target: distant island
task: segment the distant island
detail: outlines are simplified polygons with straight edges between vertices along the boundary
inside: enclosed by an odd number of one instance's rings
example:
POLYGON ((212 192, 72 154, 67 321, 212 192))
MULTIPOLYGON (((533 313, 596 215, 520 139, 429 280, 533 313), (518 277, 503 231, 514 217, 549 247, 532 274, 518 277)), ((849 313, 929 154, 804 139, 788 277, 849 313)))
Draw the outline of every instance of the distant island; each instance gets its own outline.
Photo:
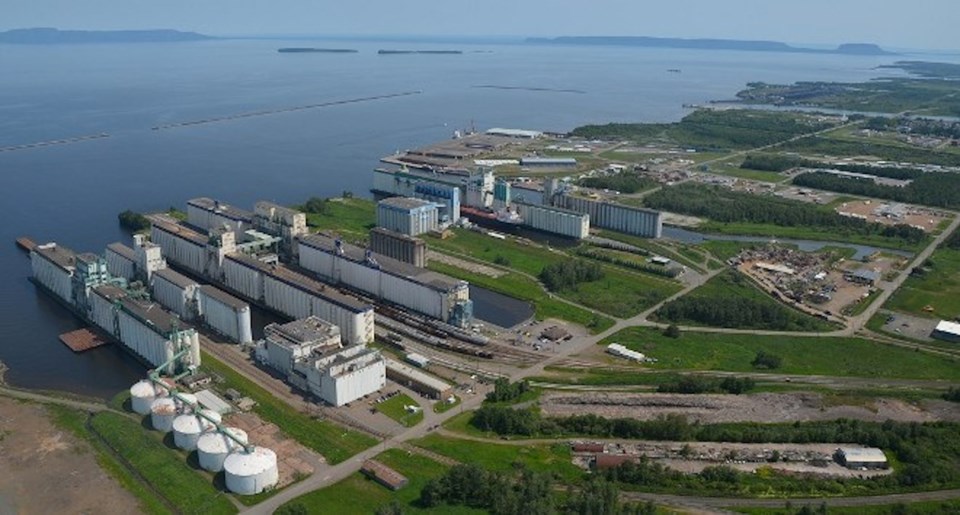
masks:
POLYGON ((715 39, 697 39, 642 37, 566 36, 553 38, 527 38, 527 43, 574 45, 605 46, 623 46, 712 50, 729 50, 798 53, 836 54, 853 55, 896 55, 895 53, 886 51, 874 44, 847 43, 841 45, 834 49, 816 49, 791 46, 783 42, 715 39))
POLYGON ((168 29, 148 30, 121 30, 99 31, 73 30, 61 30, 54 28, 30 28, 28 29, 17 29, 0 32, 0 43, 21 44, 65 44, 88 43, 131 43, 154 42, 176 42, 210 40, 216 38, 193 32, 186 32, 168 29))
POLYGON ((464 52, 460 50, 396 50, 380 49, 377 54, 384 55, 411 54, 442 54, 446 55, 451 54, 461 54, 464 52))
POLYGON ((359 51, 355 49, 325 48, 299 47, 290 47, 288 48, 280 48, 276 51, 280 53, 356 53, 359 51))

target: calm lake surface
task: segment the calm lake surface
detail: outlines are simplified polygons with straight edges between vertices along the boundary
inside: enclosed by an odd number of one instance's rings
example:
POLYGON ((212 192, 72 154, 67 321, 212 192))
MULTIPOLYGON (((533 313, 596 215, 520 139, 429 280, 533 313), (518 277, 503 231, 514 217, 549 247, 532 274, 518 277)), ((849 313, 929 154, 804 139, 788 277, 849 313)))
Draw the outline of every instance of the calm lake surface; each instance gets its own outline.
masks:
POLYGON ((102 252, 107 243, 127 239, 117 226, 116 214, 123 210, 163 210, 197 196, 211 196, 249 209, 260 198, 291 204, 312 196, 338 195, 346 189, 367 196, 371 170, 383 155, 450 137, 454 130, 474 126, 480 130, 496 126, 561 131, 590 122, 676 121, 688 111, 681 105, 730 98, 749 81, 781 83, 803 80, 858 81, 898 73, 874 68, 903 57, 871 57, 626 48, 589 48, 524 45, 405 44, 356 42, 234 40, 167 44, 103 45, 0 46, 0 148, 105 133, 110 137, 72 144, 0 152, 3 218, 0 231, 0 359, 10 367, 6 380, 21 387, 64 390, 92 396, 110 396, 141 377, 144 368, 118 348, 107 347, 76 356, 57 340, 58 334, 81 326, 79 321, 29 283, 29 260, 12 242, 23 234, 41 242, 54 240, 78 251, 102 252), (419 94, 162 130, 150 130, 159 125, 413 91, 419 94), (454 48, 466 51, 461 55, 376 55, 378 48, 454 48), (286 46, 352 47, 360 54, 278 54, 275 49, 286 46), (576 90, 583 93, 477 88, 488 85, 576 90))

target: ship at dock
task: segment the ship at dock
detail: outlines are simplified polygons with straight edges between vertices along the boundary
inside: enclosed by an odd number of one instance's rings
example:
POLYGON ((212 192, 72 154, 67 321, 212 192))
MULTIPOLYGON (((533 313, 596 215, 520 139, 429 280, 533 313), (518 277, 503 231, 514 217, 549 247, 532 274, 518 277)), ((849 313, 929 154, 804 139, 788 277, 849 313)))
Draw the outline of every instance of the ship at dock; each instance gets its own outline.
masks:
POLYGON ((471 222, 477 225, 507 232, 514 232, 523 225, 523 220, 517 211, 511 208, 503 208, 496 210, 462 205, 460 208, 461 215, 471 222))

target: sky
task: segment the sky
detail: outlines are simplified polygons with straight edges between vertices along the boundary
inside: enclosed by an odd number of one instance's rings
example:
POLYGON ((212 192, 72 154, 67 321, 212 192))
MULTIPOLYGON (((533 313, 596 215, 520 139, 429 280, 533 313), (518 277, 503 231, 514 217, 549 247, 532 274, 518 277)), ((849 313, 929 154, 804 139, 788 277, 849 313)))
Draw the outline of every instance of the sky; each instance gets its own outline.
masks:
POLYGON ((41 26, 68 29, 133 29, 170 28, 216 35, 363 35, 512 36, 608 35, 772 40, 820 45, 833 45, 846 42, 876 43, 891 48, 932 49, 960 49, 960 30, 955 30, 960 16, 960 0, 608 0, 1 0, 0 30, 41 26))

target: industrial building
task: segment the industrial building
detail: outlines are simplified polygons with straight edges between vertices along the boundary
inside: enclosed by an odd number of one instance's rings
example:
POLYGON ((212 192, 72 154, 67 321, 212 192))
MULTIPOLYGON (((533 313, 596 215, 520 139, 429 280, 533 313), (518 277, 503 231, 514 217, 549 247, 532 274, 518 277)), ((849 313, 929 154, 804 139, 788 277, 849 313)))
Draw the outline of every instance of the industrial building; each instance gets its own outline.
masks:
POLYGON ((834 457, 839 464, 851 469, 886 469, 888 466, 887 458, 882 450, 878 448, 865 448, 841 447, 836 450, 834 457))
POLYGON ((408 479, 393 469, 376 460, 368 460, 363 463, 360 472, 387 488, 394 491, 398 490, 408 484, 408 479))
POLYGON ((411 197, 433 202, 438 205, 438 216, 441 223, 452 223, 460 218, 460 207, 463 190, 465 186, 465 177, 446 174, 431 174, 409 170, 394 171, 377 168, 374 172, 372 191, 381 195, 411 197))
POLYGON ((136 270, 136 255, 133 249, 119 242, 108 244, 105 253, 108 273, 113 277, 125 278, 129 283, 135 280, 136 270))
POLYGON ((514 205, 523 221, 523 225, 537 230, 576 239, 582 239, 589 236, 590 222, 590 215, 556 207, 537 205, 517 201, 514 205))
POLYGON ((429 201, 406 197, 391 197, 380 201, 377 205, 377 225, 388 230, 410 236, 414 236, 436 230, 439 225, 439 217, 437 205, 429 201))
POLYGON ((386 374, 387 378, 397 383, 405 386, 421 394, 433 399, 445 399, 451 396, 453 390, 451 385, 426 373, 407 365, 388 358, 386 360, 386 374))
POLYGON ((543 133, 539 131, 519 129, 501 128, 491 128, 484 132, 488 135, 495 136, 501 136, 522 139, 536 139, 542 137, 543 133))
POLYGON ((256 230, 281 237, 283 251, 291 255, 295 254, 295 244, 296 238, 309 232, 305 213, 266 201, 259 201, 254 205, 253 225, 256 230))
MULTIPOLYGON (((591 226, 639 236, 653 238, 659 238, 662 234, 662 213, 651 210, 589 199, 565 194, 552 196, 553 201, 556 206, 577 212, 589 214, 591 226)), ((544 197, 545 201, 551 198, 545 190, 544 197)))
POLYGON ((317 396, 333 406, 341 406, 381 389, 385 384, 384 360, 379 351, 367 348, 363 345, 354 345, 345 348, 341 346, 339 328, 314 316, 281 325, 271 324, 265 330, 265 339, 258 343, 256 354, 258 360, 284 374, 293 385, 317 396))
POLYGON ((856 270, 850 271, 845 274, 845 279, 851 282, 871 286, 875 285, 880 280, 881 276, 877 271, 866 268, 862 268, 856 270))
POLYGON ((931 335, 934 338, 951 342, 960 342, 960 323, 943 320, 941 320, 937 325, 931 335))
POLYGON ((646 360, 646 356, 643 354, 629 349, 621 344, 615 343, 607 346, 607 353, 619 357, 638 362, 642 362, 646 360))
POLYGON ((151 241, 162 249, 162 255, 171 262, 195 274, 210 277, 217 277, 223 262, 224 257, 237 251, 235 235, 232 231, 216 231, 208 237, 183 226, 154 220, 151 227, 151 241))
POLYGON ((344 341, 349 344, 365 344, 374 341, 374 311, 371 305, 360 301, 281 265, 272 265, 247 255, 238 254, 229 256, 224 261, 222 281, 229 289, 294 319, 316 316, 339 327, 344 341))
POLYGON ((233 232, 238 239, 242 238, 244 232, 253 228, 253 213, 205 197, 190 199, 187 203, 187 222, 191 225, 205 231, 209 231, 226 227, 233 232))
POLYGON ((542 189, 534 183, 513 182, 511 188, 511 193, 513 201, 534 205, 545 205, 548 203, 544 201, 544 193, 542 189))
POLYGON ((335 285, 343 285, 381 300, 389 302, 459 327, 464 327, 469 324, 473 317, 468 283, 441 274, 416 267, 389 257, 373 253, 324 235, 308 235, 299 239, 299 265, 335 285))
POLYGON ((492 208, 494 200, 495 179, 492 170, 480 168, 482 169, 470 175, 466 182, 466 189, 465 204, 473 207, 492 208))
POLYGON ((526 168, 530 167, 535 168, 562 168, 577 167, 577 160, 574 158, 562 158, 540 157, 525 157, 520 159, 520 166, 526 168))
POLYGON ((499 179, 495 181, 493 188, 493 203, 492 208, 495 210, 504 209, 510 206, 512 201, 512 187, 510 183, 502 179, 499 179))
POLYGON ((152 297, 159 303, 185 320, 193 320, 198 312, 196 296, 196 291, 199 285, 196 281, 168 268, 156 272, 150 285, 152 297))
POLYGON ((376 254, 383 255, 420 268, 426 267, 427 261, 427 252, 426 243, 421 239, 408 236, 381 228, 375 228, 370 231, 370 249, 376 254))

